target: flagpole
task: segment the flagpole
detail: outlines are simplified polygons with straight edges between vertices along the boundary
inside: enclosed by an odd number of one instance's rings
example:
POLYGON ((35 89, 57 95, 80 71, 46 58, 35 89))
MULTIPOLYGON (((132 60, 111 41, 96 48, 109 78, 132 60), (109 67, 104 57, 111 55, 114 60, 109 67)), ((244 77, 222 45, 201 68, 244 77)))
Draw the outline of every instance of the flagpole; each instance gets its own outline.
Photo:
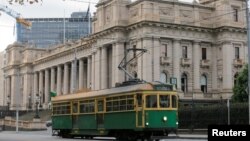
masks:
POLYGON ((88 31, 89 36, 91 33, 91 29, 90 31, 91 26, 90 28, 91 24, 90 17, 91 16, 90 11, 90 1, 89 1, 88 14, 88 25, 89 23, 88 28, 89 26, 88 31))

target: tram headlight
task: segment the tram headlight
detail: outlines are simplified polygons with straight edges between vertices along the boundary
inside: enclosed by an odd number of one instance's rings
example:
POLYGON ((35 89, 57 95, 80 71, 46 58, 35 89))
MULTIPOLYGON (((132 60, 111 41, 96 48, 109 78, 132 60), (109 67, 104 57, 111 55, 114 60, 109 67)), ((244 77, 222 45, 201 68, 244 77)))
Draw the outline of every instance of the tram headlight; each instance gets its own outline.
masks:
POLYGON ((176 122, 176 126, 177 125, 180 123, 176 122))
POLYGON ((163 119, 164 122, 168 121, 167 120, 167 116, 164 116, 163 119))
POLYGON ((148 124, 150 123, 146 122, 146 126, 150 125, 148 124))

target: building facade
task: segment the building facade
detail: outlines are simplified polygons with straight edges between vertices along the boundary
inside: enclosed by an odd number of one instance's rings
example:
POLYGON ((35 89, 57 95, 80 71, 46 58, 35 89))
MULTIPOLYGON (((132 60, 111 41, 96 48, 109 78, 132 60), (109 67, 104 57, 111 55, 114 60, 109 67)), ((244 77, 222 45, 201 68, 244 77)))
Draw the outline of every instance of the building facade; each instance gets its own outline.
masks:
MULTIPOLYGON (((43 108, 47 108, 49 101, 49 91, 55 91, 59 95, 73 94, 77 91, 92 91, 111 88, 128 79, 123 72, 118 69, 119 64, 123 58, 127 49, 134 48, 148 50, 142 57, 138 58, 127 66, 127 70, 131 73, 148 82, 157 81, 169 83, 170 78, 177 78, 177 90, 181 100, 191 101, 192 100, 207 102, 230 98, 232 94, 235 78, 247 61, 247 47, 245 11, 245 0, 201 0, 200 3, 195 2, 191 3, 180 2, 176 0, 139 0, 132 2, 129 0, 100 0, 96 6, 97 10, 92 20, 92 35, 77 41, 55 46, 49 49, 40 49, 27 46, 17 43, 10 45, 6 50, 6 56, 8 61, 4 67, 6 83, 6 95, 11 97, 11 110, 18 106, 25 111, 30 105, 34 105, 35 97, 39 96, 40 103, 43 108)), ((128 54, 127 60, 133 57, 135 53, 128 54)))
POLYGON ((72 13, 70 18, 32 18, 24 19, 31 22, 32 23, 32 27, 30 29, 21 25, 17 29, 17 41, 21 42, 22 43, 26 43, 35 45, 37 47, 43 48, 47 48, 56 44, 62 43, 67 40, 77 40, 89 34, 89 29, 91 28, 89 22, 88 13, 86 12, 76 12, 72 13))
MULTIPOLYGON (((0 90, 3 91, 4 91, 4 73, 2 72, 5 72, 1 69, 0 70, 0 90)), ((0 61, 1 59, 0 64, 0 68, 2 68, 4 67, 4 59, 5 61, 4 56, 4 51, 0 52, 0 61)), ((5 101, 4 102, 5 98, 5 94, 4 96, 5 93, 2 92, 0 95, 0 107, 4 105, 5 101)))

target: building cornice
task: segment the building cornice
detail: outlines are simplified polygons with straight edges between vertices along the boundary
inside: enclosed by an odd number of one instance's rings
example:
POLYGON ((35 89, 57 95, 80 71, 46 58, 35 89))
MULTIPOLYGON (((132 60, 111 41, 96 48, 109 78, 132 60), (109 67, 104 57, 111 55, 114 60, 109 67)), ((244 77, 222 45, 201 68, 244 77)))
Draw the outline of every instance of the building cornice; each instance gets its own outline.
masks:
POLYGON ((161 0, 138 0, 134 2, 129 4, 128 7, 132 7, 132 6, 136 5, 145 1, 153 2, 164 3, 175 5, 184 6, 194 7, 206 9, 211 10, 215 10, 215 8, 211 6, 199 4, 200 3, 194 3, 194 2, 192 3, 188 2, 184 2, 176 0, 163 0, 165 1, 161 0))

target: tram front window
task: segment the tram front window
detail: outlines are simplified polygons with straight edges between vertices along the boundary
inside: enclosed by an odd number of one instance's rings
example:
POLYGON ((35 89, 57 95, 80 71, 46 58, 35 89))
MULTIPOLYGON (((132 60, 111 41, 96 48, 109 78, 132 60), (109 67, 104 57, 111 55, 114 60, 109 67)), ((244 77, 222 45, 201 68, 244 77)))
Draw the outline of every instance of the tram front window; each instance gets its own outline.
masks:
POLYGON ((177 97, 173 95, 172 96, 172 108, 177 108, 177 97))
POLYGON ((146 107, 149 108, 157 108, 157 95, 150 95, 146 96, 146 107))
POLYGON ((168 108, 170 105, 170 96, 168 95, 160 95, 160 107, 163 108, 168 108))

